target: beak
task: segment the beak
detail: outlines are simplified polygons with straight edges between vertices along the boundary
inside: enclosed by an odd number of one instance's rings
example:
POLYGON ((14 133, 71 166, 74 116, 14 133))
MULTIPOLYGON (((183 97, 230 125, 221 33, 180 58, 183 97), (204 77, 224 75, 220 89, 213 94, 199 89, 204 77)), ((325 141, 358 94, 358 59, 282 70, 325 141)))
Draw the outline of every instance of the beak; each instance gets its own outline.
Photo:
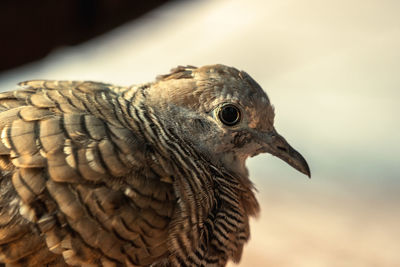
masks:
POLYGON ((275 129, 270 132, 264 133, 262 137, 262 143, 264 148, 264 152, 266 152, 278 157, 284 161, 297 170, 311 178, 311 175, 309 167, 306 161, 303 156, 292 147, 289 144, 282 136, 277 133, 275 129))

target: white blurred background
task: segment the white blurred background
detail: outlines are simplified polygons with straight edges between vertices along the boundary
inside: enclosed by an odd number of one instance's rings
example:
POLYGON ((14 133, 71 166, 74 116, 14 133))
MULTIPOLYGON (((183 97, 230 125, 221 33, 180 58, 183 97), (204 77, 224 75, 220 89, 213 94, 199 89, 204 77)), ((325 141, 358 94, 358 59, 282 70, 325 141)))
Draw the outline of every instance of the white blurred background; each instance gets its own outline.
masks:
POLYGON ((320 1, 316 0, 246 1, 227 1, 178 1, 163 6, 134 21, 81 45, 58 49, 42 60, 0 74, 0 90, 14 89, 17 82, 30 79, 61 79, 94 80, 126 85, 149 81, 178 65, 202 65, 218 63, 234 66, 247 72, 265 89, 276 109, 276 128, 309 162, 312 173, 311 181, 278 159, 265 155, 251 159, 248 163, 251 177, 259 190, 258 196, 262 209, 261 217, 252 222, 252 239, 246 247, 240 266, 305 267, 329 267, 400 266, 400 109, 398 104, 400 93, 400 0, 354 0, 320 1))

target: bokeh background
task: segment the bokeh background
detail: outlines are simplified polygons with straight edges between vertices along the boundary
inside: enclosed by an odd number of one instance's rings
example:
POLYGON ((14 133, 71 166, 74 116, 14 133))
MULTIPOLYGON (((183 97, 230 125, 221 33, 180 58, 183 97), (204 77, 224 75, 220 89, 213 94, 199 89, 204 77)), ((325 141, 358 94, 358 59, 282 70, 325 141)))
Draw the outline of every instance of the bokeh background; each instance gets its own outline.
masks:
MULTIPOLYGON (((95 80, 125 85, 153 80, 156 75, 168 72, 170 68, 179 65, 200 65, 221 63, 243 69, 255 78, 267 92, 276 109, 276 129, 307 158, 312 171, 311 181, 278 159, 267 155, 261 155, 248 161, 251 178, 257 186, 262 210, 260 217, 252 222, 252 239, 246 247, 240 266, 317 267, 400 266, 400 107, 400 0, 338 0, 334 1, 308 0, 286 0, 276 1, 254 0, 210 1, 160 1, 150 9, 138 12, 135 20, 122 19, 95 32, 85 20, 86 15, 101 21, 108 16, 121 17, 124 10, 138 11, 139 6, 116 9, 105 6, 106 13, 96 13, 92 10, 97 4, 84 6, 83 21, 75 21, 75 28, 62 31, 55 23, 67 9, 55 6, 41 17, 40 34, 25 33, 36 30, 22 23, 17 27, 9 21, 3 21, 0 27, 12 34, 1 36, 0 50, 11 59, 12 69, 4 67, 0 75, 0 90, 14 89, 17 82, 29 79, 60 79, 95 80), (33 44, 43 39, 50 40, 41 43, 43 58, 37 61, 29 52, 34 53, 33 44), (23 43, 23 49, 16 52, 9 43, 16 40, 23 43), (49 47, 42 48, 58 34, 64 38, 49 47), (86 28, 85 43, 75 39, 86 28), (25 59, 31 63, 21 65, 25 59)), ((14 20, 22 19, 16 11, 14 20)), ((30 16, 29 12, 20 15, 30 16)))

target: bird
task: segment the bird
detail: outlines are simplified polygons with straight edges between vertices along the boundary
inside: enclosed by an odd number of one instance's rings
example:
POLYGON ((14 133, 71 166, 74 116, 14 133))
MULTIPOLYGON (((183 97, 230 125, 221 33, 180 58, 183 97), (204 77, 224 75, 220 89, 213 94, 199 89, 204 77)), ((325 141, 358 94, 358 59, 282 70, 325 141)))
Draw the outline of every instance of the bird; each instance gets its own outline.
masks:
POLYGON ((230 261, 239 262, 246 242, 250 237, 249 219, 257 215, 260 209, 255 194, 255 187, 249 178, 245 160, 261 153, 269 153, 281 159, 300 172, 310 176, 310 170, 306 161, 274 128, 274 109, 267 95, 258 83, 245 72, 221 64, 198 67, 179 66, 147 83, 125 86, 88 81, 31 80, 19 83, 19 89, 0 93, 0 262, 8 266, 224 266, 230 261))

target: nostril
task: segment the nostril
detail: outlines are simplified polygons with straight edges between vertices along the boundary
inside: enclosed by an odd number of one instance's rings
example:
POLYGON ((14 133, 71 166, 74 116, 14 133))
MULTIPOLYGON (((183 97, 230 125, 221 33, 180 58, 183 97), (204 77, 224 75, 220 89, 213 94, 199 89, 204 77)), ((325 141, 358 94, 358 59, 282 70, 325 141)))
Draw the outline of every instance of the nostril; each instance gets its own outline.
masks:
POLYGON ((281 146, 277 146, 277 149, 282 150, 280 151, 288 152, 287 149, 287 148, 281 146))

